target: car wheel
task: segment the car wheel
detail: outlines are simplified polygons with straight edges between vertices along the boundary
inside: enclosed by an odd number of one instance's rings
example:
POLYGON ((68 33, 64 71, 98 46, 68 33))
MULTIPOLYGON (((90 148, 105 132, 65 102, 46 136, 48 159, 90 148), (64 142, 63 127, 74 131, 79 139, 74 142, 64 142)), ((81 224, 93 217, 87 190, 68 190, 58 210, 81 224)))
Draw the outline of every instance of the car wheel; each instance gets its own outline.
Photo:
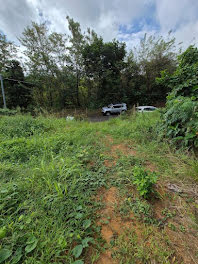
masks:
POLYGON ((110 112, 106 112, 106 116, 110 116, 110 112))

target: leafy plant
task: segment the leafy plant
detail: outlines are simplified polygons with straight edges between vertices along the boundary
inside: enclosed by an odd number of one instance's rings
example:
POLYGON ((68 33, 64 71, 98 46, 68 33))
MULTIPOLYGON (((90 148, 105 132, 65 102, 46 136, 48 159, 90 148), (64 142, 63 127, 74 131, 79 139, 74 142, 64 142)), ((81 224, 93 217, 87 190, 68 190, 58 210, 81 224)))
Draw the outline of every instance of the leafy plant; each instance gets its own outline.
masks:
POLYGON ((161 72, 161 78, 157 78, 157 82, 162 85, 168 86, 172 90, 167 97, 167 101, 165 111, 162 117, 162 125, 161 127, 162 135, 173 140, 177 145, 182 146, 193 148, 195 149, 198 148, 198 78, 197 74, 198 68, 198 50, 196 47, 190 46, 184 53, 179 56, 179 64, 174 74, 170 75, 165 72, 161 72))
POLYGON ((28 253, 29 253, 35 249, 37 245, 38 241, 34 235, 31 235, 28 239, 26 243, 27 244, 25 248, 25 252, 28 253))
POLYGON ((0 263, 2 263, 11 256, 12 252, 11 250, 7 249, 0 249, 0 263))
POLYGON ((134 166, 133 171, 133 182, 137 187, 138 192, 139 190, 139 194, 145 198, 148 198, 152 192, 154 192, 153 186, 157 181, 157 177, 156 173, 147 171, 143 168, 139 166, 134 166))
POLYGON ((144 222, 148 224, 151 224, 156 223, 156 222, 153 216, 153 211, 151 205, 145 200, 141 200, 137 198, 135 199, 131 199, 131 197, 130 197, 126 199, 121 207, 121 213, 124 213, 129 214, 129 209, 131 209, 137 218, 144 222))

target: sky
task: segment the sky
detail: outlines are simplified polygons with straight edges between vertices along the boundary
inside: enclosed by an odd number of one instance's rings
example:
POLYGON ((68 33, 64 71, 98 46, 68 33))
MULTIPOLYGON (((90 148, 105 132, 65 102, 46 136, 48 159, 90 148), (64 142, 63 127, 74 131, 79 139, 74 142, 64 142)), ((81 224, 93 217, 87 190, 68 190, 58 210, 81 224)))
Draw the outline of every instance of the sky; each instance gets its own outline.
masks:
POLYGON ((171 30, 177 41, 182 43, 184 48, 192 44, 198 45, 198 0, 0 0, 0 31, 7 35, 8 39, 18 44, 18 37, 21 35, 25 27, 31 24, 31 21, 42 22, 46 21, 50 30, 62 33, 68 33, 66 17, 68 15, 76 21, 80 22, 83 31, 88 27, 94 29, 98 35, 101 35, 105 41, 110 41, 115 38, 121 41, 125 41, 129 49, 137 45, 145 33, 150 34, 155 34, 165 36, 171 30))

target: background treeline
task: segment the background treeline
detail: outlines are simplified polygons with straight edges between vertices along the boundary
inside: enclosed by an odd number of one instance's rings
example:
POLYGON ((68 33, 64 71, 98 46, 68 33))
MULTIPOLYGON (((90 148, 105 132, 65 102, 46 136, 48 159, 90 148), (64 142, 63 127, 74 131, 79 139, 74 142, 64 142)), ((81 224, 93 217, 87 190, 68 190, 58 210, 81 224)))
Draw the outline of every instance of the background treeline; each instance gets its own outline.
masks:
MULTIPOLYGON (((156 77, 160 77, 160 72, 166 70, 166 72, 171 74, 175 71, 177 64, 177 55, 175 44, 175 39, 169 34, 165 40, 163 37, 149 36, 145 35, 138 47, 132 47, 128 50, 125 43, 114 40, 106 42, 92 30, 88 28, 86 32, 82 32, 79 23, 68 17, 67 18, 70 34, 62 34, 50 31, 45 23, 41 24, 33 23, 24 30, 22 36, 18 36, 21 44, 20 49, 24 52, 23 59, 19 59, 17 55, 17 47, 12 43, 8 41, 5 35, 0 34, 0 72, 4 79, 7 107, 12 109, 18 106, 22 108, 30 110, 39 107, 49 110, 53 110, 58 111, 65 108, 79 107, 84 108, 97 108, 103 105, 116 102, 126 102, 129 106, 136 103, 143 104, 157 104, 165 102, 167 94, 171 89, 166 83, 160 83, 155 81, 156 77)), ((0 97, 0 107, 3 107, 3 101, 0 97)))

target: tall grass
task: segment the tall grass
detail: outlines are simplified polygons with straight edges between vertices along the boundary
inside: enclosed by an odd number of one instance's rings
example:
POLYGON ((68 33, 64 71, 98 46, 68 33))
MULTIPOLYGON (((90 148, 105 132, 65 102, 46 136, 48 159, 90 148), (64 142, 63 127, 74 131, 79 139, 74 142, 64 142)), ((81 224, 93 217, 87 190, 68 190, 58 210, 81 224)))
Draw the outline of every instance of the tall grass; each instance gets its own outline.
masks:
POLYGON ((74 263, 76 255, 71 252, 74 245, 83 245, 82 255, 93 239, 93 235, 99 231, 94 224, 94 202, 92 198, 96 190, 100 187, 106 185, 105 169, 102 165, 102 161, 98 158, 100 155, 100 147, 95 142, 95 132, 93 127, 77 122, 66 122, 63 118, 62 120, 41 118, 35 119, 29 116, 18 116, 9 118, 5 117, 0 120, 1 131, 0 156, 0 178, 1 182, 0 191, 0 236, 2 236, 0 242, 0 256, 7 254, 9 263, 59 263, 64 260, 67 263, 74 263), (87 164, 91 162, 94 162, 94 167, 87 164))

